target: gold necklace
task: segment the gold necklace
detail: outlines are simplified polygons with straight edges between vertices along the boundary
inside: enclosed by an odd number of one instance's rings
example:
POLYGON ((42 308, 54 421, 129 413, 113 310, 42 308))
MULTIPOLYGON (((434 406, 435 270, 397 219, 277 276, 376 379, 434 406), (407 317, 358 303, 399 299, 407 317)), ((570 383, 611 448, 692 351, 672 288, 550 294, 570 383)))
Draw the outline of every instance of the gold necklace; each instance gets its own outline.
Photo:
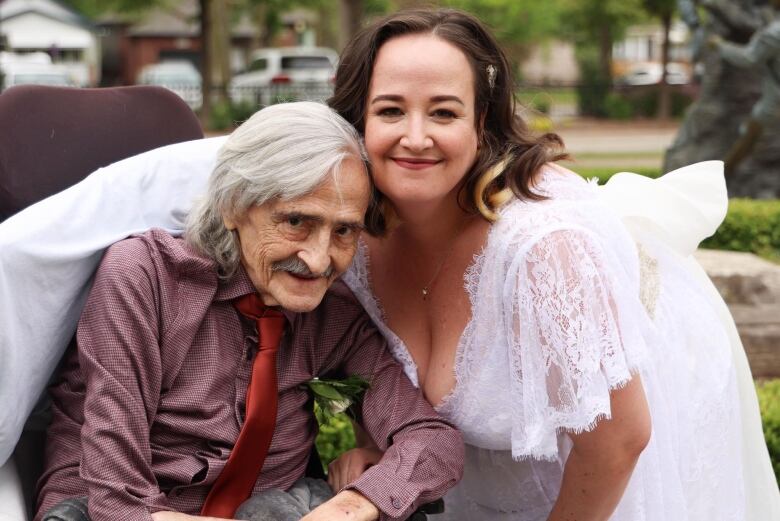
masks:
POLYGON ((452 250, 452 245, 447 251, 445 255, 443 255, 441 260, 433 276, 427 284, 423 287, 421 291, 423 300, 426 301, 429 293, 433 284, 436 280, 449 254, 452 250))
POLYGON ((468 223, 472 219, 466 219, 453 236, 450 247, 445 251, 432 277, 427 284, 422 287, 421 292, 423 301, 427 301, 427 297, 430 293, 443 267, 454 248, 456 239, 463 231, 468 223))

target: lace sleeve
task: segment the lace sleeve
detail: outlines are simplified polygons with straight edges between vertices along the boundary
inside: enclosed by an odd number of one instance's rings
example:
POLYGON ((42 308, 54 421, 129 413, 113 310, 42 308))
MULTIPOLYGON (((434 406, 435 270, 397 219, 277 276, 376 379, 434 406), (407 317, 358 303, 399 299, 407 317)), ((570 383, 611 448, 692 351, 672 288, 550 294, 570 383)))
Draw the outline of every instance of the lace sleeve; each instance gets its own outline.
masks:
POLYGON ((512 396, 520 398, 513 418, 512 447, 514 457, 555 458, 558 452, 557 433, 563 431, 580 432, 592 429, 599 419, 610 417, 610 391, 626 384, 641 365, 645 353, 643 325, 648 319, 638 297, 639 287, 636 265, 625 266, 625 253, 636 258, 636 251, 610 252, 603 246, 599 237, 589 230, 567 228, 550 232, 532 242, 524 254, 514 257, 504 289, 506 328, 509 341, 512 396))

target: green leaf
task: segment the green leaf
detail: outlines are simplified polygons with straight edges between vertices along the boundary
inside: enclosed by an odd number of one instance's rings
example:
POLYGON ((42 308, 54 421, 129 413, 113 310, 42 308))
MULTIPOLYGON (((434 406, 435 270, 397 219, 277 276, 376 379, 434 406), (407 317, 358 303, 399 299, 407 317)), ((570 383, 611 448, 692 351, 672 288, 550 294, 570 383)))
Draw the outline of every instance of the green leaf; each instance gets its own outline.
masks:
POLYGON ((314 393, 329 399, 336 400, 343 400, 345 397, 330 384, 320 380, 318 381, 311 381, 307 384, 314 393))

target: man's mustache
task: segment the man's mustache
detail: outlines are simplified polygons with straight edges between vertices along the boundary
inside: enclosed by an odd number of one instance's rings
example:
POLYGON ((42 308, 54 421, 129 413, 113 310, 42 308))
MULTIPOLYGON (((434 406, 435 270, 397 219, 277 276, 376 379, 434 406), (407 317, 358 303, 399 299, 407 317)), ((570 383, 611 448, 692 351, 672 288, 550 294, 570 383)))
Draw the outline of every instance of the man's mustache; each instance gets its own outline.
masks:
POLYGON ((333 275, 334 269, 331 264, 324 272, 318 273, 312 272, 306 263, 296 256, 292 256, 283 260, 272 263, 272 271, 285 271, 299 277, 313 279, 322 277, 327 279, 333 275))

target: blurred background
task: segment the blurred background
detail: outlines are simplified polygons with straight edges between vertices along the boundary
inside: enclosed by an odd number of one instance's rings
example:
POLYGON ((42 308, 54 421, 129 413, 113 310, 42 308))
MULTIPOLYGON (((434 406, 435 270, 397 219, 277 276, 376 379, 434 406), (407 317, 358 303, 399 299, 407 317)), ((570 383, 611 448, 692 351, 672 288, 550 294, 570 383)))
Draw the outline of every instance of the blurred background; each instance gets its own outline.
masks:
MULTIPOLYGON (((655 178, 666 171, 665 157, 684 127, 686 113, 703 95, 705 68, 696 57, 696 20, 718 17, 704 11, 704 2, 689 1, 688 19, 679 10, 682 0, 453 0, 419 2, 412 0, 0 0, 0 90, 32 83, 82 88, 140 84, 163 85, 181 96, 198 115, 207 134, 228 132, 262 106, 289 100, 325 100, 331 94, 339 52, 362 24, 402 8, 437 5, 461 8, 475 14, 493 30, 510 57, 518 86, 519 111, 534 131, 560 133, 574 159, 566 165, 586 177, 605 181, 617 171, 631 171, 655 178)), ((725 223, 697 254, 734 313, 757 383, 767 439, 777 473, 780 477, 780 230, 780 155, 758 148, 756 154, 763 154, 762 176, 774 183, 775 191, 758 189, 748 197, 733 199, 725 223)), ((347 420, 342 418, 323 424, 319 450, 326 461, 353 443, 347 420)), ((760 94, 759 82, 742 81, 756 84, 743 109, 724 115, 734 126, 723 148, 737 140, 739 124, 760 94)), ((741 182, 739 177, 728 186, 733 195, 741 182)))
POLYGON ((681 115, 696 91, 687 26, 674 16, 675 0, 451 0, 432 2, 397 0, 1 0, 0 5, 0 63, 6 88, 19 83, 43 83, 92 87, 148 83, 164 85, 179 93, 211 128, 223 127, 226 105, 232 105, 235 115, 282 99, 327 98, 339 51, 364 22, 402 8, 431 4, 461 8, 476 14, 493 29, 511 58, 520 87, 519 97, 528 106, 530 123, 542 130, 583 116, 624 120, 638 117, 667 119, 681 115))

